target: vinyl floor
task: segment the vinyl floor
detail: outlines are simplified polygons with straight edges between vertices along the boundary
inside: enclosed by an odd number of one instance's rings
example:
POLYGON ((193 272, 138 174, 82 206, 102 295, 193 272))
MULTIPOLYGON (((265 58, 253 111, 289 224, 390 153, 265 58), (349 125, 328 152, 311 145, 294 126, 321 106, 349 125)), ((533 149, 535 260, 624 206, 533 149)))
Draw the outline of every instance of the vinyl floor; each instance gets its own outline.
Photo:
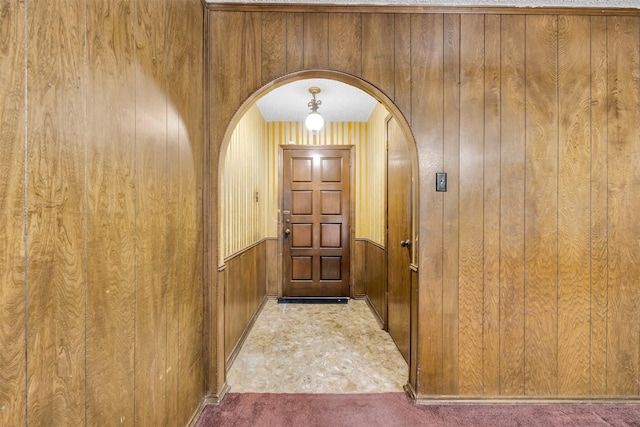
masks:
POLYGON ((279 304, 274 300, 268 300, 228 372, 227 381, 233 393, 372 393, 401 392, 407 381, 408 367, 389 334, 381 329, 366 302, 361 300, 349 300, 349 304, 279 304))

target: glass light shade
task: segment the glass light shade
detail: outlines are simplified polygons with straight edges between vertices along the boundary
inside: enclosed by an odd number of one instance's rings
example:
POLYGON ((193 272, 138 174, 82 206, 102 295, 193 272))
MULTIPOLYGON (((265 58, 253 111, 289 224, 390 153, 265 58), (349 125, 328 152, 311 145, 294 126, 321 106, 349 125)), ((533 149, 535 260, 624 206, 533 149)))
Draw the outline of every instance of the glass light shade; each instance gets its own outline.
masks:
POLYGON ((320 114, 316 112, 311 112, 307 117, 305 121, 305 124, 308 130, 315 132, 321 130, 324 124, 324 120, 320 114))

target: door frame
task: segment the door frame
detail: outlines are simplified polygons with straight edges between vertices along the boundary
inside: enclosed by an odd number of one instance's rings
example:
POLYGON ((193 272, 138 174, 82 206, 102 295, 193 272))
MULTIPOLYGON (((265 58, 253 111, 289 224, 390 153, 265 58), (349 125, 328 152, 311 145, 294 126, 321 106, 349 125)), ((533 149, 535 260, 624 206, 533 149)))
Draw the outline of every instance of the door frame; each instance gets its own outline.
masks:
MULTIPOLYGON (((358 77, 338 71, 313 69, 298 71, 275 79, 258 89, 247 97, 230 120, 221 141, 207 141, 204 165, 205 182, 203 186, 204 256, 203 274, 204 278, 204 323, 203 327, 206 389, 212 394, 207 397, 206 401, 217 402, 225 395, 229 388, 226 382, 226 362, 224 345, 225 321, 225 291, 224 280, 219 273, 219 233, 221 225, 219 196, 221 192, 220 184, 223 171, 226 152, 237 124, 256 101, 269 92, 279 87, 295 81, 318 78, 333 79, 353 86, 364 91, 380 102, 398 121, 409 144, 412 164, 413 199, 412 241, 419 243, 419 229, 417 221, 419 217, 420 181, 417 143, 408 121, 398 107, 389 96, 372 84, 358 77), (216 385, 212 389, 210 382, 216 385)), ((412 275, 411 314, 409 381, 406 388, 412 397, 416 396, 418 338, 420 330, 417 320, 420 294, 417 262, 418 258, 418 243, 412 253, 412 271, 415 276, 415 283, 412 275)))
POLYGON ((327 150, 336 149, 349 150, 350 161, 349 168, 349 183, 350 187, 349 214, 349 294, 352 299, 354 295, 354 274, 355 238, 354 215, 355 209, 355 178, 354 167, 355 145, 326 145, 296 144, 286 145, 280 144, 278 151, 278 207, 277 246, 278 250, 277 259, 277 297, 283 297, 283 288, 284 276, 283 272, 284 254, 284 225, 282 208, 284 203, 284 149, 298 150, 309 149, 323 149, 327 150))

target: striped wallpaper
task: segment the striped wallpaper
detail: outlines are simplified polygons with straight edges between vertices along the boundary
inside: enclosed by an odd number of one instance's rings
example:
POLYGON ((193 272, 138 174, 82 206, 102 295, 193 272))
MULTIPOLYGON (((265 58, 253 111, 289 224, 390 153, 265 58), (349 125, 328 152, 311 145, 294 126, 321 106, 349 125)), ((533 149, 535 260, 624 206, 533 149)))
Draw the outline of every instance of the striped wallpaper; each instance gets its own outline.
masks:
POLYGON ((268 169, 267 158, 267 146, 265 142, 265 122, 258 108, 254 104, 241 119, 233 133, 226 152, 224 164, 220 180, 220 204, 221 208, 219 250, 220 255, 219 262, 222 264, 226 258, 265 238, 265 210, 268 197, 266 178, 268 169))
POLYGON ((368 239, 383 246, 385 241, 386 189, 386 157, 385 122, 388 111, 379 103, 367 122, 328 122, 316 135, 306 130, 303 122, 265 122, 257 107, 253 106, 240 121, 233 134, 227 150, 221 181, 221 200, 220 261, 264 238, 277 237, 278 223, 278 176, 279 146, 293 143, 297 145, 355 145, 355 192, 351 192, 356 197, 355 226, 356 237, 368 239), (259 192, 259 202, 254 202, 255 191, 259 192))

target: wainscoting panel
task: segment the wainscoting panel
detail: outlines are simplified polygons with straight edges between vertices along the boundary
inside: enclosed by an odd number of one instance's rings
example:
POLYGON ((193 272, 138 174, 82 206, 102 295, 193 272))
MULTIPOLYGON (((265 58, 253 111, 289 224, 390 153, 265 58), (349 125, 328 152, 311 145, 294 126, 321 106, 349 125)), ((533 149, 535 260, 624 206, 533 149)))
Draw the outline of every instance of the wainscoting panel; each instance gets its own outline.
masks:
POLYGON ((223 271, 225 291, 225 357, 228 363, 251 322, 266 297, 266 242, 262 241, 226 260, 225 267, 223 271))

